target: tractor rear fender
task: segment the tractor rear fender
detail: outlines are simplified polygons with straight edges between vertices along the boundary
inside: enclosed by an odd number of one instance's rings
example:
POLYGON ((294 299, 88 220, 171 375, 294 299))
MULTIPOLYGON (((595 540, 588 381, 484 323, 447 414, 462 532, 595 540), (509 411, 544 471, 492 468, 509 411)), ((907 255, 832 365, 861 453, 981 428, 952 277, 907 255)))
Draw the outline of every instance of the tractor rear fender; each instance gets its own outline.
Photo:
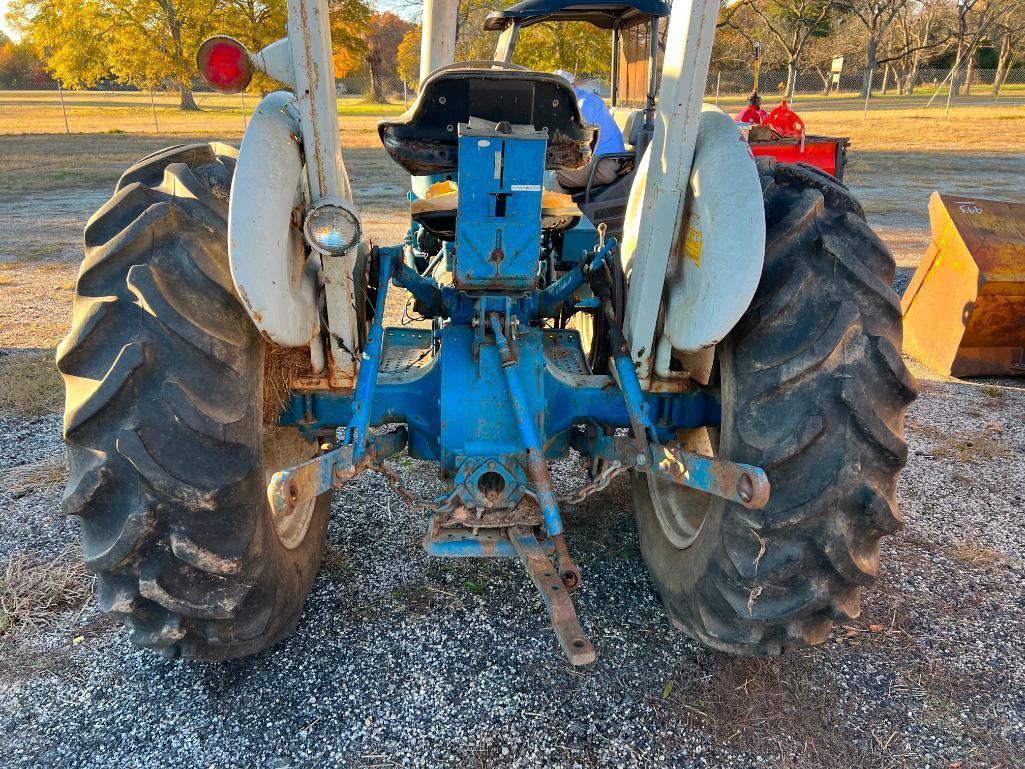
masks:
POLYGON ((242 141, 232 184, 229 206, 228 239, 231 275, 242 303, 259 332, 272 343, 288 347, 302 346, 310 342, 317 329, 317 296, 315 275, 306 268, 306 250, 301 230, 293 224, 293 212, 304 208, 305 175, 298 118, 292 106, 294 96, 286 92, 273 92, 263 99, 251 118, 242 141))
POLYGON ((747 143, 742 141, 736 123, 716 107, 705 105, 701 114, 694 160, 678 238, 670 256, 667 274, 665 320, 656 360, 656 371, 664 376, 668 368, 667 346, 679 351, 694 352, 713 346, 723 339, 749 307, 761 277, 764 258, 766 232, 763 196, 756 165, 747 143))

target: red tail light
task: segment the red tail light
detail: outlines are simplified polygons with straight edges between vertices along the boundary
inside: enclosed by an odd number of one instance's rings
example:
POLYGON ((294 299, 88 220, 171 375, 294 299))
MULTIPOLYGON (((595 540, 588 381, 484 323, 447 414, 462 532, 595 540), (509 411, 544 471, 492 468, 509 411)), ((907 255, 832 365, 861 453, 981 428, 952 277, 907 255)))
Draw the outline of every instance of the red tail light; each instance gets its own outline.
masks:
POLYGON ((197 63, 200 73, 213 88, 224 93, 239 93, 248 86, 252 78, 254 70, 248 51, 242 43, 228 36, 213 36, 202 42, 197 54, 197 63))

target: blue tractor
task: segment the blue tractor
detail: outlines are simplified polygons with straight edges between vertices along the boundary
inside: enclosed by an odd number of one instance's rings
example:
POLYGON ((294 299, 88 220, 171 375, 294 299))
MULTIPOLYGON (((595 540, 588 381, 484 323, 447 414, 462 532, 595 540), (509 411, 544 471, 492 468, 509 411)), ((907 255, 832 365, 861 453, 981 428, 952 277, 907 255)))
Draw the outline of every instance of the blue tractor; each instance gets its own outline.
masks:
POLYGON ((220 143, 172 147, 136 163, 87 226, 72 329, 57 355, 68 393, 64 427, 71 467, 65 505, 81 519, 84 557, 98 577, 99 606, 124 620, 134 642, 172 656, 217 660, 253 654, 292 631, 321 562, 331 492, 365 471, 381 473, 410 505, 423 510, 426 552, 441 558, 496 557, 519 559, 544 599, 559 643, 572 664, 592 662, 596 651, 577 619, 571 595, 585 585, 561 516, 561 507, 600 492, 621 475, 630 475, 642 553, 672 622, 706 644, 738 654, 772 654, 824 640, 834 619, 857 616, 859 590, 879 572, 879 539, 900 527, 894 484, 906 456, 902 415, 916 387, 900 358, 900 310, 890 289, 894 263, 846 187, 812 169, 755 162, 728 116, 700 104, 718 3, 696 0, 603 3, 527 0, 487 21, 501 34, 495 60, 454 65, 455 15, 451 0, 425 4, 422 84, 409 112, 379 125, 382 146, 413 178, 408 236, 396 245, 371 245, 352 199, 341 151, 333 85, 315 74, 331 67, 325 0, 294 0, 287 38, 253 54, 229 37, 211 38, 199 52, 199 69, 218 88, 238 91, 258 69, 290 88, 264 97, 238 149, 220 143), (565 79, 514 64, 520 27, 541 21, 589 21, 614 33, 613 101, 642 81, 621 173, 604 186, 553 194, 550 173, 590 164, 598 130, 583 121, 575 92, 565 79), (437 463, 446 491, 433 499, 416 497, 387 460, 400 452, 437 463), (590 479, 571 494, 557 495, 548 462, 572 455, 582 460, 590 479), (393 327, 385 323, 399 291, 427 324, 393 327))

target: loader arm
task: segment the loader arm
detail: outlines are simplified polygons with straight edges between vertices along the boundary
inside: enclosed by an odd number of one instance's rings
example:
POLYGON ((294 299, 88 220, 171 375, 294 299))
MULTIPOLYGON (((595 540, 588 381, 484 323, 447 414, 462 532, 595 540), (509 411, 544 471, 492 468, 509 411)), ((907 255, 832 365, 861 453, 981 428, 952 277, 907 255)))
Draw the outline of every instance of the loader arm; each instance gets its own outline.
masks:
POLYGON ((653 139, 641 164, 647 169, 644 184, 637 182, 631 192, 624 232, 621 258, 630 283, 630 299, 627 303, 624 328, 639 375, 643 381, 651 376, 655 346, 655 329, 661 303, 670 254, 679 237, 685 198, 697 140, 699 120, 719 8, 719 0, 684 0, 672 4, 666 37, 667 45, 662 71, 661 90, 655 114, 653 139))

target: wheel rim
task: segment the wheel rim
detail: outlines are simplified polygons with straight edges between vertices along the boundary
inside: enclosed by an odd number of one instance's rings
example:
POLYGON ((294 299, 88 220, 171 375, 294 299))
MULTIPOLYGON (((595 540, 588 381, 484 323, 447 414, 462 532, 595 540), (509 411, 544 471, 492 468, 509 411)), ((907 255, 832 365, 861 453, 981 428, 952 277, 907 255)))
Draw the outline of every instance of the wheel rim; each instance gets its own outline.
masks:
MULTIPOLYGON (((264 468, 265 483, 268 485, 274 473, 313 458, 317 453, 317 445, 306 440, 297 429, 272 426, 265 426, 263 440, 264 468)), ((317 500, 315 498, 297 506, 291 514, 280 518, 271 515, 276 534, 283 547, 290 550, 299 547, 304 541, 312 520, 317 500)))
MULTIPOLYGON (((697 538, 708 515, 712 499, 708 494, 648 474, 646 478, 651 503, 662 531, 668 541, 676 548, 685 549, 691 546, 697 538)), ((709 456, 715 456, 718 448, 718 430, 703 428, 688 431, 683 443, 684 449, 709 456)))

